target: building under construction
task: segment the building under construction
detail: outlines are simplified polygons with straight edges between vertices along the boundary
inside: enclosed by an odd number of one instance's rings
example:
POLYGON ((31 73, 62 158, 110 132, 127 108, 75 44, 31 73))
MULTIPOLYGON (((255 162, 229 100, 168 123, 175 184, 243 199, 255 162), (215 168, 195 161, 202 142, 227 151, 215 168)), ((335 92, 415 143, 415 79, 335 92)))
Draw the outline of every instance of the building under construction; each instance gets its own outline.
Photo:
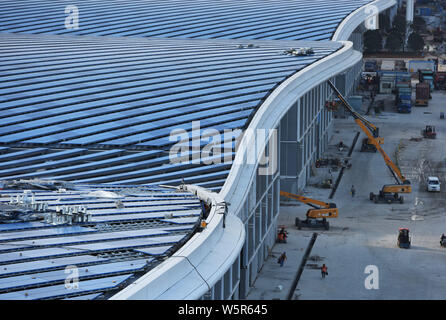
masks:
POLYGON ((69 5, 78 9, 79 23, 69 28, 64 21, 76 11, 66 7, 66 1, 5 1, 1 2, 0 44, 1 71, 0 82, 0 180, 14 183, 2 191, 2 204, 11 206, 35 204, 42 217, 0 224, 0 263, 4 270, 0 274, 0 299, 244 299, 275 242, 280 190, 296 193, 308 183, 311 165, 327 149, 334 118, 324 104, 333 94, 326 80, 331 80, 344 96, 349 96, 357 85, 362 67, 362 35, 370 25, 369 20, 379 13, 394 16, 396 0, 247 1, 233 0, 180 1, 70 1, 69 5), (90 284, 77 290, 64 290, 64 271, 68 265, 82 265, 80 277, 90 284), (34 201, 23 200, 24 190, 33 190, 34 201), (72 220, 83 211, 90 217, 84 220, 72 220), (49 187, 42 180, 68 184, 49 187), (251 138, 255 143, 254 157, 250 158, 251 138), (213 152, 203 152, 212 141, 213 152), (263 132, 252 137, 248 132, 263 132), (22 179, 27 186, 18 188, 22 179))

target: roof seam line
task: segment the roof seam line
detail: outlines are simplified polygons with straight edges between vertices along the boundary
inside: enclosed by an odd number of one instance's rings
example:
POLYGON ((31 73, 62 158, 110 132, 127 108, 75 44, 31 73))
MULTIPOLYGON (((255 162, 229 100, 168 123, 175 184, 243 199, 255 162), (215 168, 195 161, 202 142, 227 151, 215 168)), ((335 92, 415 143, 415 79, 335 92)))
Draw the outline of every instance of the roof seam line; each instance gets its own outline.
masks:
POLYGON ((195 270, 197 273, 202 279, 206 284, 208 287, 209 291, 211 291, 211 288, 209 284, 201 274, 196 267, 190 260, 187 256, 183 256, 175 255, 170 257, 170 258, 177 257, 181 258, 185 258, 189 263, 195 270))

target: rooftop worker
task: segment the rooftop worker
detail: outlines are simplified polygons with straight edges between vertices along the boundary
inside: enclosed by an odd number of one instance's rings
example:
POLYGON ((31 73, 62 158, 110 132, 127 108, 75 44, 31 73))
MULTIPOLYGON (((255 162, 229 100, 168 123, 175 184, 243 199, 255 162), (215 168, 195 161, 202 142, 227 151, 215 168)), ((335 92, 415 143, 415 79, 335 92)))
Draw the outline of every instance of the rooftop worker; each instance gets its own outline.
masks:
POLYGON ((353 198, 355 195, 355 191, 356 193, 354 186, 352 184, 351 190, 351 194, 353 198))

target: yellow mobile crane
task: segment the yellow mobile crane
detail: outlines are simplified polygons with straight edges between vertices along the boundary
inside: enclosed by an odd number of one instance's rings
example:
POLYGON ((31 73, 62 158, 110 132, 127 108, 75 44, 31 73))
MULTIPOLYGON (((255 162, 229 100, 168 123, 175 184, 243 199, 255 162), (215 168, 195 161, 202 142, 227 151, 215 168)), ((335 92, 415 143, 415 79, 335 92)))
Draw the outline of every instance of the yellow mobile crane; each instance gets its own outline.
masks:
POLYGON ((404 203, 404 198, 398 194, 401 193, 411 193, 411 188, 410 181, 404 177, 399 169, 391 160, 383 150, 378 139, 378 131, 376 127, 367 120, 352 109, 352 108, 332 82, 328 81, 329 85, 346 108, 352 115, 358 125, 364 132, 367 136, 369 141, 376 149, 380 153, 389 169, 394 177, 397 183, 393 184, 384 185, 378 194, 370 193, 370 200, 376 203, 383 201, 388 203, 397 202, 404 203))
POLYGON ((306 220, 301 220, 296 217, 295 222, 296 228, 301 229, 302 227, 317 228, 323 228, 327 230, 329 229, 329 222, 325 220, 328 218, 338 218, 338 210, 335 203, 326 203, 322 201, 317 200, 294 194, 283 191, 280 191, 280 195, 292 199, 297 200, 306 204, 314 208, 313 209, 309 209, 306 214, 306 220))

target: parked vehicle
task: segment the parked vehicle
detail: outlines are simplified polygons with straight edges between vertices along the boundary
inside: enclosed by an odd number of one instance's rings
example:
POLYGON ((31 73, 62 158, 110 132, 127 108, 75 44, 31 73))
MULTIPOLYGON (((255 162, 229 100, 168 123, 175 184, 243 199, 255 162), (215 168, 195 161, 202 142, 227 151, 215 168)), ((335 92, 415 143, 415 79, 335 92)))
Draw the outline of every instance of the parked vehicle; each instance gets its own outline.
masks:
POLYGON ((409 249, 411 245, 411 240, 409 236, 409 229, 407 228, 399 228, 399 232, 397 242, 398 247, 401 248, 409 249))
POLYGON ((427 186, 427 191, 430 192, 440 192, 440 186, 441 184, 438 177, 428 177, 427 186))
POLYGON ((435 87, 434 75, 434 71, 430 70, 428 70, 422 69, 424 70, 419 70, 419 82, 426 83, 428 84, 430 89, 430 93, 429 98, 431 98, 431 93, 434 91, 435 87))
POLYGON ((437 134, 436 131, 435 126, 430 125, 426 125, 425 129, 422 130, 422 134, 424 138, 435 139, 437 134))
POLYGON ((416 96, 415 105, 418 106, 428 106, 429 99, 430 93, 429 85, 425 83, 418 83, 416 86, 416 96))

